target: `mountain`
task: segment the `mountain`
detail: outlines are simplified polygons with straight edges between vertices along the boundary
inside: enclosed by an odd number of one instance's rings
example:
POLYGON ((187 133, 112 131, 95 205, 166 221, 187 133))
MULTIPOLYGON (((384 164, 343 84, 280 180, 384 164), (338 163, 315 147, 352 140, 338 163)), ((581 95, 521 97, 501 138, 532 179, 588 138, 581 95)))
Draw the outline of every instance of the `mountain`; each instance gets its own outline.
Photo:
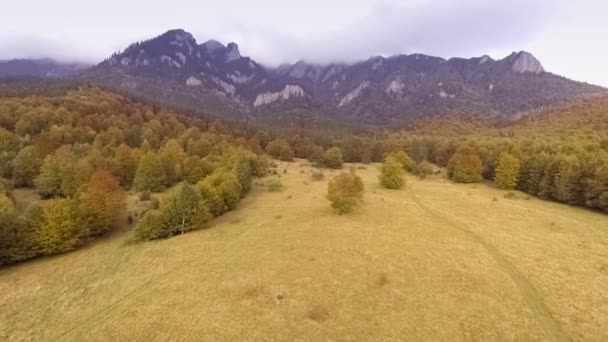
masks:
POLYGON ((503 59, 495 60, 487 56, 467 59, 461 58, 446 59, 419 54, 391 56, 387 58, 379 56, 358 63, 318 65, 302 61, 292 65, 286 64, 276 68, 267 68, 242 55, 235 43, 224 44, 211 40, 199 45, 191 34, 183 30, 171 30, 155 38, 134 44, 83 73, 82 78, 141 97, 156 101, 238 118, 284 120, 292 120, 302 115, 368 124, 383 125, 404 123, 429 114, 438 114, 450 112, 481 113, 492 116, 512 117, 524 112, 536 111, 583 96, 603 92, 604 88, 574 81, 547 72, 536 58, 528 52, 515 52, 503 59))
POLYGON ((76 63, 62 63, 49 59, 13 59, 15 60, 0 61, 0 77, 19 77, 26 76, 50 78, 62 78, 74 75, 80 71, 88 67, 88 65, 76 63))

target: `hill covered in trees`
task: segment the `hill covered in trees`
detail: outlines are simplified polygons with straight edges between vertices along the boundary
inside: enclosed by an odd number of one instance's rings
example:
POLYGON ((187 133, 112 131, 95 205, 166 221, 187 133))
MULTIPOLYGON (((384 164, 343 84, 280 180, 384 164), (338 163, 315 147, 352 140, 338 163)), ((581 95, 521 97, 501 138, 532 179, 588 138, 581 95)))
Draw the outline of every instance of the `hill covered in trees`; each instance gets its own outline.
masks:
MULTIPOLYGON (((608 212, 608 97, 598 97, 517 121, 503 121, 465 114, 425 118, 401 130, 357 129, 301 121, 299 125, 267 125, 226 121, 176 112, 170 109, 146 104, 94 87, 63 84, 56 87, 34 89, 29 95, 26 91, 7 92, 0 99, 0 220, 0 262, 7 263, 70 250, 106 233, 126 220, 135 224, 135 236, 141 240, 165 238, 204 226, 211 219, 235 208, 251 187, 252 177, 264 175, 271 164, 266 155, 286 161, 302 158, 317 168, 341 169, 343 163, 382 163, 380 182, 385 188, 403 188, 402 173, 407 171, 424 177, 444 168, 451 181, 467 183, 491 181, 501 188, 521 190, 538 197, 608 212), (24 207, 19 205, 14 193, 20 189, 35 191, 42 201, 24 207), (134 214, 123 212, 127 193, 146 203, 146 210, 134 214), (161 204, 149 195, 156 192, 166 192, 161 204)), ((337 208, 342 208, 340 193, 350 194, 357 186, 342 187, 348 180, 345 174, 343 182, 335 181, 329 197, 337 208)), ((349 201, 359 202, 361 189, 349 201)))

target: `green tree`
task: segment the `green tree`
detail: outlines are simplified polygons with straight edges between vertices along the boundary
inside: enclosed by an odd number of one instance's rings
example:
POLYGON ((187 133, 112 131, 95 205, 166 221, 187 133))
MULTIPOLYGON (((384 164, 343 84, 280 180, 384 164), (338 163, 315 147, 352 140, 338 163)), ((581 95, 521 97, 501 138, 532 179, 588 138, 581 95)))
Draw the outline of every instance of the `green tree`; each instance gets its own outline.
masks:
POLYGON ((25 187, 30 187, 34 185, 34 181, 37 176, 42 165, 43 160, 37 148, 32 146, 27 146, 19 152, 13 161, 13 178, 16 186, 25 187))
POLYGON ((509 153, 503 153, 498 163, 495 174, 495 182, 498 187, 502 189, 516 189, 518 184, 520 173, 520 162, 518 158, 509 153))
POLYGON ((171 139, 164 144, 160 150, 158 155, 164 171, 166 184, 171 186, 182 179, 182 161, 185 159, 186 155, 181 146, 175 139, 171 139))
POLYGON ((59 197, 67 197, 75 195, 82 182, 82 175, 78 172, 75 156, 68 146, 64 146, 51 155, 47 156, 41 166, 40 171, 34 182, 40 195, 44 198, 59 197))
POLYGON ((152 152, 148 152, 140 158, 138 166, 133 183, 133 188, 137 191, 144 191, 157 192, 162 190, 166 181, 164 169, 157 155, 152 152))
POLYGON ((360 177, 352 173, 341 173, 330 180, 328 187, 327 199, 331 202, 331 206, 337 210, 340 215, 351 211, 362 202, 364 186, 360 177))
POLYGON ((328 149, 325 153, 324 158, 324 165, 329 168, 336 169, 341 169, 343 162, 341 149, 337 147, 333 147, 328 149))
POLYGON ((325 152, 324 152, 322 147, 316 145, 312 147, 312 150, 310 155, 308 159, 313 166, 318 167, 324 167, 325 157, 325 152))
POLYGON ((379 181, 382 186, 388 189, 397 189, 401 188, 404 182, 403 177, 404 172, 402 164, 395 158, 388 156, 385 160, 380 169, 379 181))
POLYGON ((199 228, 211 218, 209 209, 199 193, 197 189, 185 183, 180 183, 169 195, 163 202, 158 213, 154 212, 145 215, 136 228, 136 237, 143 240, 165 238, 184 233, 199 228))
POLYGON ((581 177, 582 172, 579 160, 576 156, 567 155, 562 155, 558 157, 557 166, 557 171, 555 178, 554 198, 562 202, 574 204, 580 202, 580 193, 581 187, 579 182, 581 177))

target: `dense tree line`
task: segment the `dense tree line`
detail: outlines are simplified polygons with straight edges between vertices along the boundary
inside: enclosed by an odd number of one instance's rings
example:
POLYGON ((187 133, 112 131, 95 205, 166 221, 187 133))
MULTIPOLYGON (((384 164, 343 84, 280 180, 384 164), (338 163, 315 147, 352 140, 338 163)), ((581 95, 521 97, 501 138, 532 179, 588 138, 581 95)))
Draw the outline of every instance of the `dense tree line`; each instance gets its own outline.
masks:
MULTIPOLYGON (((248 122, 233 122, 191 115, 183 115, 169 109, 139 103, 101 89, 84 87, 55 94, 0 98, 0 264, 73 249, 106 232, 127 216, 121 212, 126 192, 146 194, 170 190, 160 203, 144 214, 136 226, 135 235, 142 240, 168 237, 201 227, 210 219, 234 208, 251 187, 251 178, 264 175, 267 165, 264 154, 286 161, 302 158, 309 160, 313 166, 340 169, 344 163, 384 162, 380 174, 380 183, 387 188, 400 188, 404 185, 403 170, 424 177, 435 173, 438 167, 446 168, 448 177, 457 182, 493 181, 499 188, 520 190, 542 198, 608 211, 608 104, 608 99, 589 100, 554 112, 512 122, 491 120, 486 117, 457 115, 427 118, 403 130, 365 129, 354 130, 342 127, 271 126, 248 122), (12 187, 34 189, 42 199, 37 206, 21 206, 12 187)), ((361 202, 362 184, 356 175, 345 174, 331 180, 328 197, 339 212, 347 212, 361 202)))
POLYGON ((0 265, 39 256, 70 251, 107 232, 126 220, 130 213, 125 212, 126 191, 145 194, 170 190, 157 209, 149 210, 137 224, 136 237, 142 239, 164 238, 200 227, 211 218, 234 208, 251 187, 252 177, 264 175, 267 164, 261 148, 255 137, 236 124, 181 115, 170 110, 144 105, 96 88, 82 88, 55 96, 36 96, 0 99, 0 173, 2 184, 0 195, 0 265), (34 189, 41 199, 36 205, 21 205, 14 195, 13 187, 34 189))

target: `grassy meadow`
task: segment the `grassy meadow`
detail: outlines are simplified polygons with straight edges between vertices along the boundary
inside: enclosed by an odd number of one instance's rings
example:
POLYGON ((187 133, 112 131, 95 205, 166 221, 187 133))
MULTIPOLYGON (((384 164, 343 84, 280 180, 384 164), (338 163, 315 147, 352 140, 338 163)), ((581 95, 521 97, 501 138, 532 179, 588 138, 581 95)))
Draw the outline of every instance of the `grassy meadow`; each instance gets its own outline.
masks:
MULTIPOLYGON (((75 341, 115 340, 124 341, 245 340, 284 341, 497 340, 608 340, 608 215, 532 198, 518 192, 506 199, 507 192, 482 184, 454 184, 438 176, 422 180, 409 175, 403 190, 386 190, 379 187, 377 165, 358 166, 357 172, 365 182, 364 204, 350 214, 338 216, 325 198, 328 179, 340 171, 326 171, 323 181, 311 181, 311 166, 298 162, 278 165, 284 189, 276 192, 267 191, 262 180, 256 180, 252 190, 235 210, 215 219, 206 228, 169 239, 142 243, 133 243, 129 226, 74 252, 40 259, 0 269, 0 340, 75 341)), ((128 204, 135 209, 138 200, 133 195, 128 204)), ((32 199, 25 192, 17 196, 32 199)))

